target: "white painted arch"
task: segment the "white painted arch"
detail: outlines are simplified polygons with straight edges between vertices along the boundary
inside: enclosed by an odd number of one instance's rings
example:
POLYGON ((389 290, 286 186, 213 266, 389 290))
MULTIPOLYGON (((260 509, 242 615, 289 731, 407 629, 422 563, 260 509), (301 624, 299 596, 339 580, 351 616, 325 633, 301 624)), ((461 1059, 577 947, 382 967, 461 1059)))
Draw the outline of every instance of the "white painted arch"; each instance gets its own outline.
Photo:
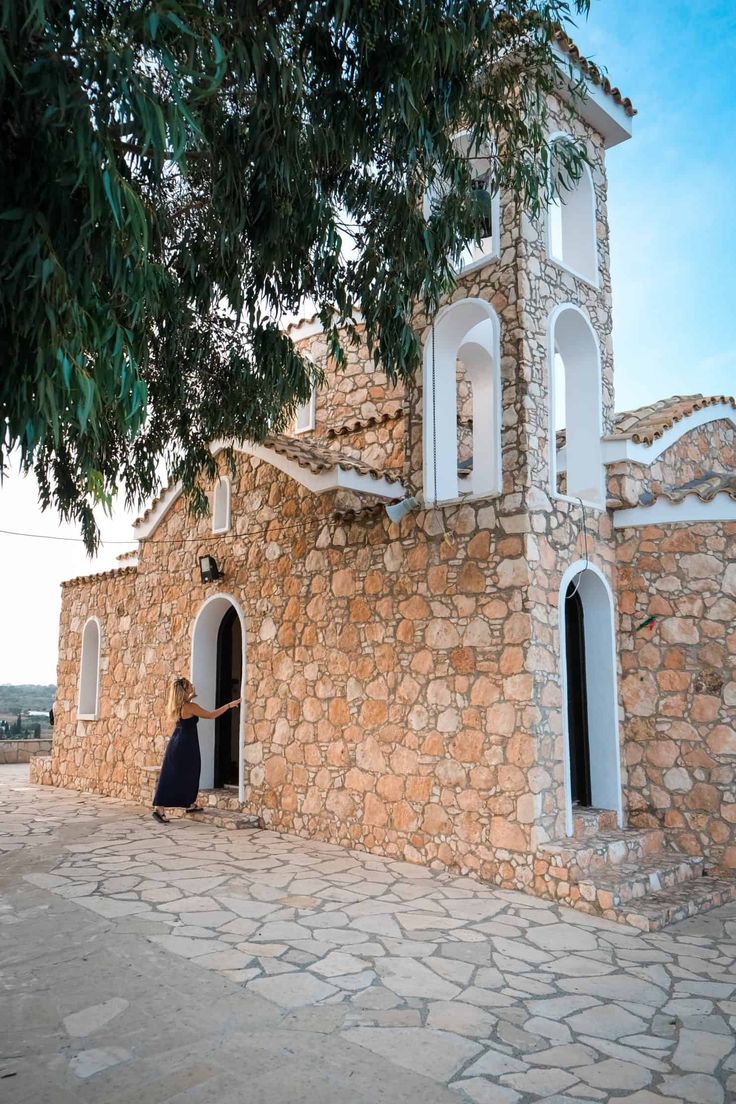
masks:
POLYGON ((99 716, 99 699, 102 626, 97 616, 91 616, 86 622, 83 629, 78 693, 77 720, 96 720, 99 716))
POLYGON ((567 687, 565 596, 571 582, 578 580, 578 594, 583 604, 590 763, 592 805, 597 808, 616 810, 619 827, 623 826, 618 701, 617 658, 615 627, 615 602, 610 584, 600 569, 588 561, 579 560, 566 570, 560 584, 559 601, 560 668, 561 672, 566 831, 569 836, 573 834, 573 811, 571 797, 567 687))
MULTIPOLYGON (((245 695, 247 662, 247 642, 245 618, 237 600, 230 594, 222 593, 209 596, 198 610, 192 630, 191 680, 196 689, 198 702, 208 710, 214 709, 216 696, 217 660, 217 643, 218 633, 223 617, 233 607, 239 619, 242 638, 241 694, 243 698, 239 713, 239 802, 244 802, 245 695)), ((205 789, 214 787, 215 720, 199 719, 198 731, 202 764, 200 786, 205 789)))
POLYGON ((500 328, 497 315, 489 302, 476 298, 465 298, 440 309, 424 348, 423 403, 423 445, 424 499, 427 504, 458 502, 460 498, 457 464, 458 429, 457 424, 457 384, 456 365, 458 357, 462 358, 472 385, 473 407, 473 470, 469 483, 464 482, 462 499, 488 497, 502 493, 501 423, 500 328))
POLYGON ((556 392, 559 382, 556 357, 560 358, 564 367, 564 380, 566 445, 564 450, 567 491, 565 497, 583 501, 588 505, 601 508, 605 505, 605 484, 602 445, 602 378, 600 349, 596 333, 587 316, 580 307, 571 303, 563 303, 554 308, 549 317, 548 330, 548 357, 550 448, 549 454, 551 493, 557 498, 558 459, 556 441, 556 392))
MULTIPOLYGON (((583 164, 580 178, 572 187, 567 189, 549 204, 547 212, 547 253, 554 262, 595 287, 599 284, 595 193, 591 171, 587 164, 583 164)), ((555 144, 561 140, 575 140, 566 132, 554 132, 549 139, 552 179, 555 187, 555 144)))

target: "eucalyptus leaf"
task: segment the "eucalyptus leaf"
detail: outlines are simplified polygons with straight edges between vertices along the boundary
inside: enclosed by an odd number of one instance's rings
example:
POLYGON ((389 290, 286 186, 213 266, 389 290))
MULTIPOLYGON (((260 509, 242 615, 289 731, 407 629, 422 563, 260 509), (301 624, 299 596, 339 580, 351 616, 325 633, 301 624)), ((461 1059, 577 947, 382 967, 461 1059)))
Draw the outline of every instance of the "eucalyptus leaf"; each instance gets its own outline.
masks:
POLYGON ((284 314, 310 302, 324 325, 326 345, 339 369, 346 361, 346 344, 358 341, 352 315, 360 304, 370 356, 391 381, 414 379, 420 347, 410 322, 418 306, 431 314, 453 285, 452 259, 485 231, 490 212, 452 138, 464 131, 495 149, 486 189, 514 194, 533 214, 549 199, 552 178, 576 179, 586 155, 577 143, 558 143, 551 173, 546 102, 558 87, 559 71, 553 44, 557 28, 587 10, 588 0, 279 0, 266 4, 228 4, 218 0, 73 0, 0 0, 0 220, 0 344, 2 348, 0 472, 7 471, 11 452, 38 477, 41 505, 77 521, 90 551, 98 540, 92 510, 119 492, 135 507, 158 490, 162 460, 171 479, 181 479, 194 510, 207 506, 202 481, 215 471, 208 443, 217 438, 259 440, 284 428, 321 376, 278 325, 284 314), (446 181, 429 215, 423 210, 426 191, 446 181), (346 225, 355 246, 350 258, 340 255, 346 225))

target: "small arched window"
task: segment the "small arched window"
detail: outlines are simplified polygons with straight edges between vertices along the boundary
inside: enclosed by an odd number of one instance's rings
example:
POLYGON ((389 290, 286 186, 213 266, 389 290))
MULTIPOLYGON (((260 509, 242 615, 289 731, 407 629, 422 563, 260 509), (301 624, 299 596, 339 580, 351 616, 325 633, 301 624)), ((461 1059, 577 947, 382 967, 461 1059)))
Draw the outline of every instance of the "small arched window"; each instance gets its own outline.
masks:
POLYGON ((423 406, 424 448, 424 497, 427 504, 457 501, 465 496, 476 498, 492 496, 501 492, 501 403, 499 325, 493 308, 484 299, 464 299, 444 308, 439 314, 425 347, 423 406))
POLYGON ((598 275, 595 195, 590 168, 584 164, 580 178, 574 184, 565 170, 561 158, 555 154, 562 135, 552 143, 551 171, 555 198, 548 208, 548 251, 551 258, 588 282, 597 285, 598 275))
POLYGON ((492 172, 492 161, 491 150, 487 145, 480 148, 472 143, 471 134, 464 133, 457 136, 453 143, 456 149, 471 161, 472 188, 479 193, 484 193, 484 203, 487 213, 484 217, 483 234, 480 242, 472 242, 463 250, 458 265, 458 271, 462 273, 499 254, 499 229, 500 207, 498 193, 489 191, 489 183, 492 172))
POLYGON ((550 329, 550 389, 551 491, 601 507, 604 499, 604 487, 601 432, 601 372, 598 345, 590 323, 577 306, 567 305, 557 309, 552 317, 550 329))
POLYGON ((225 476, 221 476, 215 485, 213 496, 213 533, 225 533, 231 528, 231 488, 230 479, 225 476))
POLYGON ((99 712, 99 680, 101 635, 100 624, 96 617, 92 617, 85 624, 82 635, 82 642, 77 716, 79 720, 94 720, 98 718, 99 712))
MULTIPOLYGON (((483 193, 482 205, 485 212, 482 227, 482 236, 478 242, 474 241, 467 245, 458 259, 457 272, 461 275, 500 255, 500 205, 498 193, 489 191, 489 184, 492 173, 492 156, 490 148, 486 145, 478 147, 469 133, 464 132, 454 137, 453 144, 456 150, 470 161, 471 182, 474 192, 483 193)), ((425 217, 429 217, 434 205, 446 191, 441 183, 437 183, 425 196, 424 203, 425 217)))
POLYGON ((296 409, 294 432, 299 434, 311 431, 315 428, 316 420, 316 389, 313 389, 309 400, 305 403, 299 405, 296 409))

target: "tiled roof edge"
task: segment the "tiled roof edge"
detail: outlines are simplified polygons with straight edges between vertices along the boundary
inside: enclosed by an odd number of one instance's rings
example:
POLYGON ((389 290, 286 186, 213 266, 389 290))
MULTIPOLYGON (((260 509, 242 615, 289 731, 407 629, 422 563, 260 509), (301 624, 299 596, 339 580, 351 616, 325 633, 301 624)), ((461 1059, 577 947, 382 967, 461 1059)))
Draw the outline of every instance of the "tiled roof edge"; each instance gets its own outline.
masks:
POLYGON ((637 111, 628 97, 624 97, 618 88, 612 85, 610 81, 596 65, 583 57, 579 49, 560 25, 555 32, 555 40, 560 49, 569 56, 574 63, 592 83, 600 87, 604 93, 612 98, 615 103, 622 107, 628 117, 635 117, 637 111))
POLYGON ((63 588, 69 587, 75 585, 93 582, 114 577, 118 577, 135 574, 138 570, 136 566, 130 566, 128 567, 113 569, 103 572, 77 577, 62 581, 61 586, 63 588))

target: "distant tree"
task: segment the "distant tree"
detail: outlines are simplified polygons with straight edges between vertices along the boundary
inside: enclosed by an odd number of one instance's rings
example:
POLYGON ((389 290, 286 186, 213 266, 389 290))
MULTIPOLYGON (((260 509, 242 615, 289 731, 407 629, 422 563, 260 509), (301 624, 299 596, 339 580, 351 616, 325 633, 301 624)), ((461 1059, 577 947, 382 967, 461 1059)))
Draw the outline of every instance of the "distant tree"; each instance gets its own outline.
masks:
POLYGON ((33 739, 41 739, 41 725, 37 723, 33 727, 33 739))
MULTIPOLYGON (((318 374, 278 325, 278 317, 308 299, 316 304, 330 351, 339 365, 346 361, 338 330, 353 334, 355 311, 362 313, 369 350, 391 380, 411 378, 419 362, 419 344, 411 323, 417 303, 433 313, 453 283, 453 265, 468 242, 484 237, 491 193, 501 185, 536 212, 551 192, 546 98, 559 84, 559 57, 553 48, 558 27, 588 8, 589 0, 261 0, 252 4, 219 0, 0 0, 0 342, 4 363, 0 379, 0 471, 17 448, 23 470, 36 470, 42 503, 79 522, 89 550, 98 541, 92 506, 109 503, 119 487, 131 505, 157 490, 161 461, 204 510, 200 472, 215 473, 208 445, 217 438, 260 440, 285 426, 297 403, 307 400, 318 374), (474 187, 472 167, 452 140, 461 130, 471 133, 471 147, 494 149, 484 189, 474 187), (355 246, 351 258, 342 252, 346 236, 355 246), (437 196, 426 218, 423 197, 437 196)), ((576 178, 585 157, 582 145, 562 140, 554 147, 561 170, 576 178)))
POLYGON ((16 721, 14 727, 14 732, 19 735, 22 733, 22 717, 20 713, 19 713, 16 721))

